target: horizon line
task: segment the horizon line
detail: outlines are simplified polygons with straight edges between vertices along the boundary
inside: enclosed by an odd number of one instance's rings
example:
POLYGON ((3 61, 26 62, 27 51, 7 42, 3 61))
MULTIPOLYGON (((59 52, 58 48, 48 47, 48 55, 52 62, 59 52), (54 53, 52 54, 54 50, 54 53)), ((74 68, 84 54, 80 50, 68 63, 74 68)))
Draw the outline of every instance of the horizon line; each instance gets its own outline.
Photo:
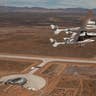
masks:
POLYGON ((51 8, 45 7, 41 7, 37 6, 39 7, 35 7, 23 6, 15 6, 11 5, 13 6, 0 5, 0 7, 10 7, 23 8, 38 8, 51 9, 80 9, 78 8, 83 9, 89 9, 91 10, 96 9, 96 8, 92 8, 90 9, 90 8, 78 7, 74 7, 62 8, 51 8))

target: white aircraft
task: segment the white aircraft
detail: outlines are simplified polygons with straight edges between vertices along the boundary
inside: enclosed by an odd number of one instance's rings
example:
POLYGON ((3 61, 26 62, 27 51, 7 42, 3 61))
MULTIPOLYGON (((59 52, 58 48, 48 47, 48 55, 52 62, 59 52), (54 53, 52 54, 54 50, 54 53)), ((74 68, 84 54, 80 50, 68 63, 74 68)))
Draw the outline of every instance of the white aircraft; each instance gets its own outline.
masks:
MULTIPOLYGON (((92 16, 92 11, 89 10, 87 15, 84 19, 86 20, 82 20, 83 22, 82 23, 85 28, 83 29, 87 30, 91 30, 89 29, 93 30, 91 29, 96 29, 96 22, 91 20, 92 16)), ((67 34, 73 33, 73 31, 78 31, 81 27, 68 28, 60 29, 57 25, 51 24, 50 26, 52 30, 53 30, 55 35, 59 35, 59 33, 64 32, 67 34)))
POLYGON ((67 29, 59 29, 58 26, 52 25, 51 24, 51 28, 54 30, 54 34, 57 35, 62 32, 65 32, 67 34, 73 34, 69 37, 71 38, 63 38, 64 40, 64 42, 58 42, 52 38, 50 38, 50 42, 53 43, 53 47, 56 47, 61 44, 83 44, 93 42, 96 40, 90 39, 92 37, 96 37, 96 33, 92 32, 91 33, 86 31, 89 30, 96 29, 96 24, 95 26, 96 22, 95 21, 91 21, 91 14, 89 10, 88 14, 80 27, 71 28, 67 29))
POLYGON ((59 29, 60 28, 56 25, 51 24, 50 26, 52 30, 53 30, 55 35, 59 35, 59 33, 64 32, 67 34, 69 34, 73 32, 71 31, 75 31, 79 29, 80 27, 71 28, 59 29))

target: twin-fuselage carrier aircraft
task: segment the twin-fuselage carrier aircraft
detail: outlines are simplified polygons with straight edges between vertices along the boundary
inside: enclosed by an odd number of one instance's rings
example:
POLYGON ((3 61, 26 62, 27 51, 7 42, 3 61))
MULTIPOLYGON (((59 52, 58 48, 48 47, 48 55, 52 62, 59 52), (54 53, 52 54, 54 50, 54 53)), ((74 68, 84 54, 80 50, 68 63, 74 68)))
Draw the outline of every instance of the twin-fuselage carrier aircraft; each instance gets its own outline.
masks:
POLYGON ((83 44, 90 43, 95 41, 96 40, 92 39, 92 37, 96 37, 96 33, 94 32, 87 32, 94 29, 96 29, 96 22, 95 21, 91 21, 92 16, 92 12, 93 11, 89 10, 87 15, 84 19, 83 21, 82 19, 82 23, 80 27, 68 28, 63 29, 59 29, 57 25, 52 25, 54 24, 50 25, 52 30, 53 30, 55 35, 59 35, 61 32, 65 32, 66 34, 70 34, 70 36, 68 39, 67 37, 63 38, 65 40, 62 42, 56 42, 58 41, 52 38, 50 38, 50 41, 53 45, 53 47, 57 47, 58 45, 65 44, 83 44))

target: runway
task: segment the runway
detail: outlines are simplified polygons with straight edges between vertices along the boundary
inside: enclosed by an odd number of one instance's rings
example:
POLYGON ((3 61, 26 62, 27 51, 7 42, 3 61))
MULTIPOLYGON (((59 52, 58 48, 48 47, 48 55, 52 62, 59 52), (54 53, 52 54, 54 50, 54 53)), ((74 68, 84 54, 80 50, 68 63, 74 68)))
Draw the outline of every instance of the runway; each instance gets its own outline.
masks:
POLYGON ((27 56, 21 55, 7 54, 0 54, 0 58, 13 59, 22 59, 33 60, 31 59, 36 60, 41 60, 46 63, 47 62, 52 62, 56 61, 63 62, 67 62, 80 63, 95 63, 96 65, 96 60, 91 60, 87 59, 89 60, 85 59, 86 60, 82 59, 77 59, 71 58, 67 59, 69 58, 64 58, 60 59, 62 58, 49 57, 39 56, 41 57, 37 56, 27 56))
POLYGON ((1 58, 6 59, 16 59, 29 60, 41 60, 42 61, 39 65, 32 69, 31 70, 29 73, 29 74, 33 74, 41 68, 50 62, 57 62, 55 61, 60 62, 65 62, 70 63, 68 62, 73 63, 84 63, 91 64, 89 63, 96 64, 96 60, 88 60, 84 59, 86 60, 82 59, 78 59, 68 58, 61 58, 63 59, 59 58, 56 58, 52 57, 54 58, 50 57, 46 57, 42 56, 44 57, 40 56, 41 57, 37 56, 29 56, 21 55, 7 54, 0 54, 0 58, 3 59, 1 58))

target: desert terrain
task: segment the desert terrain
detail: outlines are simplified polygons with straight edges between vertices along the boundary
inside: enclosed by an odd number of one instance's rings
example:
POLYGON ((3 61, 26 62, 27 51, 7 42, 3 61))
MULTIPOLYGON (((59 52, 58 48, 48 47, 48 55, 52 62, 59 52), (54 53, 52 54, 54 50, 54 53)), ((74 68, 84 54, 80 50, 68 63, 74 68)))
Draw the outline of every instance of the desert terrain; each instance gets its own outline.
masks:
MULTIPOLYGON (((87 44, 83 46, 79 45, 80 44, 74 45, 61 45, 56 48, 52 47, 52 45, 49 40, 52 36, 52 38, 56 38, 58 41, 62 41, 64 36, 65 36, 65 33, 61 33, 57 36, 56 37, 50 27, 50 24, 56 24, 60 26, 60 28, 73 27, 77 27, 81 25, 81 22, 86 14, 85 10, 83 13, 79 12, 77 13, 71 12, 44 12, 46 11, 40 12, 12 12, 8 11, 6 12, 0 12, 0 78, 10 75, 31 73, 31 75, 36 75, 41 77, 45 79, 46 83, 45 87, 37 91, 29 90, 21 86, 15 85, 5 85, 0 82, 0 96, 96 96, 96 86, 95 88, 96 82, 96 41, 92 43, 87 44)), ((96 15, 94 12, 93 20, 95 20, 96 22, 96 15)), ((92 32, 96 32, 96 30, 92 30, 92 32)), ((96 37, 92 38, 96 40, 96 37)))
MULTIPOLYGON (((30 96, 64 96, 95 96, 96 94, 96 86, 95 88, 96 80, 96 62, 92 63, 83 63, 84 61, 81 59, 77 59, 77 61, 72 61, 70 64, 70 61, 63 62, 57 61, 50 62, 51 58, 47 59, 49 60, 47 64, 47 61, 43 66, 38 68, 38 70, 34 72, 34 75, 37 75, 42 77, 45 78, 46 82, 46 86, 40 90, 36 91, 29 90, 21 86, 13 85, 4 85, 0 84, 0 95, 3 96, 27 96, 25 95, 30 96), (75 63, 78 62, 79 62, 82 61, 82 63, 75 63)), ((28 58, 24 59, 19 59, 15 61, 10 61, 8 57, 7 60, 8 58, 7 62, 9 62, 3 66, 1 66, 1 70, 5 66, 5 69, 3 70, 4 71, 0 70, 0 74, 2 78, 2 72, 5 72, 6 73, 5 76, 8 75, 13 74, 17 74, 31 72, 31 69, 29 69, 33 66, 35 67, 39 65, 41 61, 39 60, 38 60, 39 57, 34 57, 36 58, 37 58, 37 61, 35 60, 31 61, 30 63, 25 60, 28 58), (15 69, 13 65, 13 70, 9 70, 9 68, 6 68, 6 66, 9 66, 11 69, 10 64, 12 67, 11 62, 15 63, 15 65, 18 67, 16 68, 15 69), (22 63, 25 61, 26 61, 26 63, 22 63), (18 62, 17 65, 16 65, 16 62, 18 62), (21 64, 18 63, 21 62, 21 64), (20 71, 21 69, 21 73, 20 71), (27 63, 29 64, 26 64, 27 63), (24 66, 25 65, 27 66, 24 66)), ((66 57, 65 59, 61 59, 63 60, 67 60, 66 57)), ((55 60, 56 60, 56 58, 52 59, 55 60)), ((33 57, 31 57, 31 58, 35 58, 33 57)), ((88 62, 87 59, 86 62, 88 62)), ((59 60, 58 58, 57 60, 59 60)))
MULTIPOLYGON (((55 36, 53 32, 50 27, 50 24, 57 24, 61 27, 65 28, 66 27, 80 26, 80 23, 83 17, 87 15, 85 14, 79 14, 65 13, 67 14, 60 12, 62 13, 31 13, 21 12, 23 13, 15 12, 9 12, 7 13, 0 13, 0 49, 0 53, 7 53, 22 54, 26 54, 44 56, 57 56, 57 55, 61 57, 72 57, 89 58, 95 58, 96 56, 96 42, 88 44, 84 45, 86 46, 76 45, 62 45, 56 48, 53 48, 51 42, 50 44, 49 38, 57 38, 58 41, 62 41, 65 35, 66 34, 62 33, 58 36, 55 36)), ((94 20, 96 20, 95 17, 94 15, 94 20)), ((95 33, 95 30, 92 30, 92 32, 94 31, 95 33)), ((94 39, 96 39, 95 37, 94 39)))
POLYGON ((46 68, 41 70, 44 70, 40 72, 37 73, 40 74, 41 74, 47 78, 48 82, 47 90, 45 87, 45 91, 43 88, 43 92, 46 92, 44 93, 49 95, 43 95, 46 96, 95 96, 96 92, 95 94, 96 87, 94 86, 96 81, 95 75, 96 67, 95 69, 95 64, 85 64, 75 63, 71 64, 73 63, 56 62, 52 62, 47 65, 49 66, 45 66, 46 68), (95 72, 92 72, 93 71, 95 72))

